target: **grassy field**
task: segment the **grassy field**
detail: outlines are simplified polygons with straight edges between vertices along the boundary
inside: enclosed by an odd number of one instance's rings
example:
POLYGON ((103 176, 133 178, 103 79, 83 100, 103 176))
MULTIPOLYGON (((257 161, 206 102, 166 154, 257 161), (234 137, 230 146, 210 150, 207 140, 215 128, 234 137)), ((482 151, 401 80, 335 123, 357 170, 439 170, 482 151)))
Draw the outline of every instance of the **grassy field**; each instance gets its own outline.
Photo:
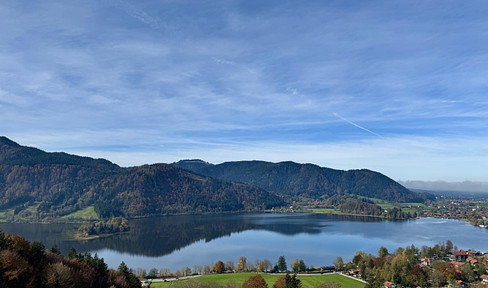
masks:
POLYGON ((375 203, 378 205, 384 209, 385 209, 389 210, 394 208, 401 209, 405 212, 412 212, 427 209, 427 208, 428 207, 421 203, 394 203, 383 201, 380 203, 375 203))
MULTIPOLYGON (((363 283, 337 274, 332 274, 328 275, 313 275, 301 276, 297 277, 302 281, 303 288, 315 288, 320 284, 326 282, 334 282, 340 284, 344 288, 348 287, 355 288, 361 288, 365 286, 363 283)), ((230 274, 219 274, 202 276, 195 279, 187 280, 179 280, 182 281, 189 281, 212 282, 222 285, 231 282, 235 282, 239 287, 248 279, 252 276, 257 275, 254 273, 232 273, 230 274)), ((282 275, 275 275, 261 274, 267 283, 271 288, 276 281, 282 275)), ((165 282, 153 282, 150 287, 172 287, 177 283, 165 282)))
MULTIPOLYGON (((39 202, 35 202, 35 203, 18 211, 18 215, 23 215, 24 217, 27 215, 35 215, 40 204, 39 202)), ((14 208, 6 210, 0 212, 0 222, 13 221, 14 219, 14 208)), ((15 216, 16 219, 19 216, 15 216)))
POLYGON ((4 222, 13 217, 13 209, 9 209, 11 210, 7 210, 0 212, 0 222, 4 222))
POLYGON ((94 206, 90 206, 83 209, 70 214, 63 216, 62 219, 77 219, 92 220, 96 220, 100 218, 96 212, 95 213, 94 206))
MULTIPOLYGON (((426 209, 430 209, 430 208, 421 203, 397 203, 375 198, 361 197, 363 198, 372 201, 383 209, 388 210, 395 208, 400 209, 405 212, 420 212, 426 209)), ((325 208, 306 208, 306 210, 313 213, 344 214, 340 210, 325 208)))

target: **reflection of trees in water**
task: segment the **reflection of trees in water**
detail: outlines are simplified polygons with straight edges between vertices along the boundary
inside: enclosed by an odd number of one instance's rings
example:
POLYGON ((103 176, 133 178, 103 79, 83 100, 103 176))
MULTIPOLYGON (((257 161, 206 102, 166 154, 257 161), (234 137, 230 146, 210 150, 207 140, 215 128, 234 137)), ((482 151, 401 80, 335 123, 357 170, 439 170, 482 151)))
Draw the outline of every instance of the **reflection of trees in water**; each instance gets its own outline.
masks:
POLYGON ((64 240, 60 238, 63 233, 65 234, 76 229, 73 225, 61 224, 35 225, 37 224, 12 224, 7 230, 3 224, 1 229, 8 233, 14 232, 23 236, 32 241, 41 241, 49 248, 56 243, 63 253, 67 253, 71 247, 75 247, 77 251, 93 251, 105 249, 109 249, 125 253, 155 257, 166 255, 202 240, 208 242, 215 239, 248 230, 265 230, 287 235, 295 235, 300 233, 317 234, 327 229, 328 221, 346 220, 351 221, 379 221, 373 218, 330 215, 304 214, 267 214, 263 215, 243 214, 230 214, 226 215, 189 215, 139 219, 130 220, 131 229, 129 232, 106 237, 82 241, 64 240))

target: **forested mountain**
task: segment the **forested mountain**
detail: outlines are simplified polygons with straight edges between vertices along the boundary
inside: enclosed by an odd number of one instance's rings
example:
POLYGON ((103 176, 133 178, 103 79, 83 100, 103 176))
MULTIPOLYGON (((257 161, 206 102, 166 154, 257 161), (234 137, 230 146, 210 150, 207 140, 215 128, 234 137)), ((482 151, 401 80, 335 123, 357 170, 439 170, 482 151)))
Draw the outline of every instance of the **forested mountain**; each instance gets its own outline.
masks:
POLYGON ((4 137, 0 137, 0 211, 11 213, 23 219, 37 219, 57 218, 93 205, 96 212, 103 217, 118 216, 133 217, 168 214, 233 211, 253 211, 282 205, 280 198, 264 190, 251 185, 231 183, 196 174, 167 164, 158 164, 127 168, 122 168, 106 160, 75 156, 64 153, 48 153, 38 149, 22 146, 4 137))
POLYGON ((426 195, 412 192, 393 180, 380 173, 364 169, 344 171, 321 167, 311 164, 300 164, 292 162, 285 162, 275 163, 260 161, 249 161, 227 162, 215 165, 199 160, 183 160, 172 164, 178 167, 190 170, 197 173, 219 179, 255 185, 268 191, 281 194, 310 197, 316 199, 329 197, 336 195, 351 194, 397 202, 420 202, 425 200, 426 195))
POLYGON ((279 206, 283 203, 277 196, 255 186, 227 182, 213 179, 207 176, 201 176, 168 164, 155 164, 131 168, 121 173, 105 178, 94 187, 93 194, 99 195, 102 204, 98 205, 100 216, 124 216, 133 217, 143 215, 153 215, 204 212, 249 211, 258 211, 275 206, 279 206))

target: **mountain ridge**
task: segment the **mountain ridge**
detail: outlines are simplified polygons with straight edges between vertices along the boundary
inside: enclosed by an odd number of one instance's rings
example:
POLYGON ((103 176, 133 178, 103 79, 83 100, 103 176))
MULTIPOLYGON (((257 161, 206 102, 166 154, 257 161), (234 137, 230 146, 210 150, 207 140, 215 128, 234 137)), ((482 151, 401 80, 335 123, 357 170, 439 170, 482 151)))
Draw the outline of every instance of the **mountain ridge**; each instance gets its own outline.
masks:
POLYGON ((255 185, 268 191, 285 195, 310 197, 316 199, 333 196, 339 194, 352 194, 367 197, 397 202, 421 202, 426 199, 422 195, 411 191, 385 175, 368 169, 340 170, 324 167, 309 163, 303 164, 287 161, 275 163, 263 161, 236 161, 213 164, 197 159, 179 161, 172 164, 178 167, 211 177, 224 180, 255 185))
POLYGON ((3 136, 0 140, 0 210, 5 212, 13 219, 26 219, 36 221, 46 219, 57 219, 93 205, 96 213, 101 217, 122 216, 130 218, 171 214, 228 212, 243 211, 260 211, 273 206, 280 206, 284 203, 280 198, 260 188, 251 185, 231 183, 206 176, 197 175, 189 171, 178 168, 168 164, 155 164, 123 168, 105 159, 96 159, 59 152, 46 152, 36 148, 22 146, 3 136))
POLYGON ((131 218, 175 214, 215 213, 228 212, 253 212, 282 206, 299 197, 303 199, 324 200, 336 195, 345 196, 350 195, 380 199, 397 202, 420 202, 426 199, 422 194, 414 193, 381 173, 365 169, 344 171, 323 167, 313 164, 301 164, 290 161, 274 163, 259 160, 226 162, 219 164, 214 164, 197 159, 185 160, 170 164, 161 163, 130 167, 121 167, 105 159, 97 159, 69 154, 62 152, 46 152, 36 148, 23 146, 5 137, 0 137, 0 218, 10 220, 42 221, 46 219, 56 219, 93 206, 94 210, 99 217, 106 218, 116 216, 131 218))

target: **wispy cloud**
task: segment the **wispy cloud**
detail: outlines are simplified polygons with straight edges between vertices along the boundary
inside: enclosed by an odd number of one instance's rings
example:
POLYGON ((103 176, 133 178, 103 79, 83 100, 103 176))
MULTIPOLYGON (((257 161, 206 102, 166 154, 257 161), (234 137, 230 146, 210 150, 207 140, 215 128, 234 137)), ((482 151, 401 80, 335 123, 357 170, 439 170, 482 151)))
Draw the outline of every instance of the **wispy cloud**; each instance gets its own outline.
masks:
POLYGON ((150 26, 155 29, 175 29, 170 26, 159 18, 151 15, 147 12, 141 8, 134 4, 121 0, 116 0, 115 4, 116 3, 120 5, 128 15, 141 22, 150 26))
POLYGON ((382 136, 368 129, 353 122, 347 119, 336 113, 333 113, 333 115, 342 120, 358 128, 376 136, 381 137, 383 137, 382 136))
POLYGON ((212 60, 218 63, 228 65, 233 66, 240 69, 244 69, 246 71, 250 73, 256 74, 257 73, 256 71, 245 66, 240 64, 235 63, 235 62, 218 58, 214 57, 212 57, 212 60))
MULTIPOLYGON (((433 139, 434 143, 470 143, 458 147, 463 154, 439 148, 450 160, 459 154, 471 160, 472 151, 486 151, 481 141, 466 140, 486 133, 488 108, 486 83, 488 56, 482 49, 488 42, 479 31, 487 30, 488 21, 484 15, 488 4, 479 0, 463 7, 439 1, 416 3, 401 1, 393 5, 386 1, 362 3, 348 2, 322 2, 301 4, 291 1, 238 3, 234 1, 195 2, 155 1, 133 2, 113 0, 67 5, 49 0, 27 6, 6 0, 0 7, 0 110, 1 134, 54 150, 94 148, 102 158, 104 153, 115 153, 127 163, 139 163, 136 155, 132 158, 109 150, 125 142, 137 153, 149 153, 146 148, 166 145, 174 156, 211 157, 216 162, 220 152, 236 158, 258 156, 263 159, 284 160, 275 150, 295 157, 291 160, 315 162, 308 151, 331 149, 337 152, 337 157, 329 153, 320 158, 325 166, 329 158, 339 163, 341 156, 350 168, 370 166, 392 170, 390 166, 356 154, 357 160, 347 156, 353 149, 364 148, 376 155, 370 141, 389 151, 389 155, 414 170, 419 166, 411 160, 445 163, 438 152, 426 152, 428 140, 417 141, 418 145, 402 145, 412 153, 423 151, 423 159, 387 146, 389 139, 433 139), (342 154, 339 147, 353 147, 342 154)), ((167 159, 172 159, 171 154, 155 151, 167 159)))

